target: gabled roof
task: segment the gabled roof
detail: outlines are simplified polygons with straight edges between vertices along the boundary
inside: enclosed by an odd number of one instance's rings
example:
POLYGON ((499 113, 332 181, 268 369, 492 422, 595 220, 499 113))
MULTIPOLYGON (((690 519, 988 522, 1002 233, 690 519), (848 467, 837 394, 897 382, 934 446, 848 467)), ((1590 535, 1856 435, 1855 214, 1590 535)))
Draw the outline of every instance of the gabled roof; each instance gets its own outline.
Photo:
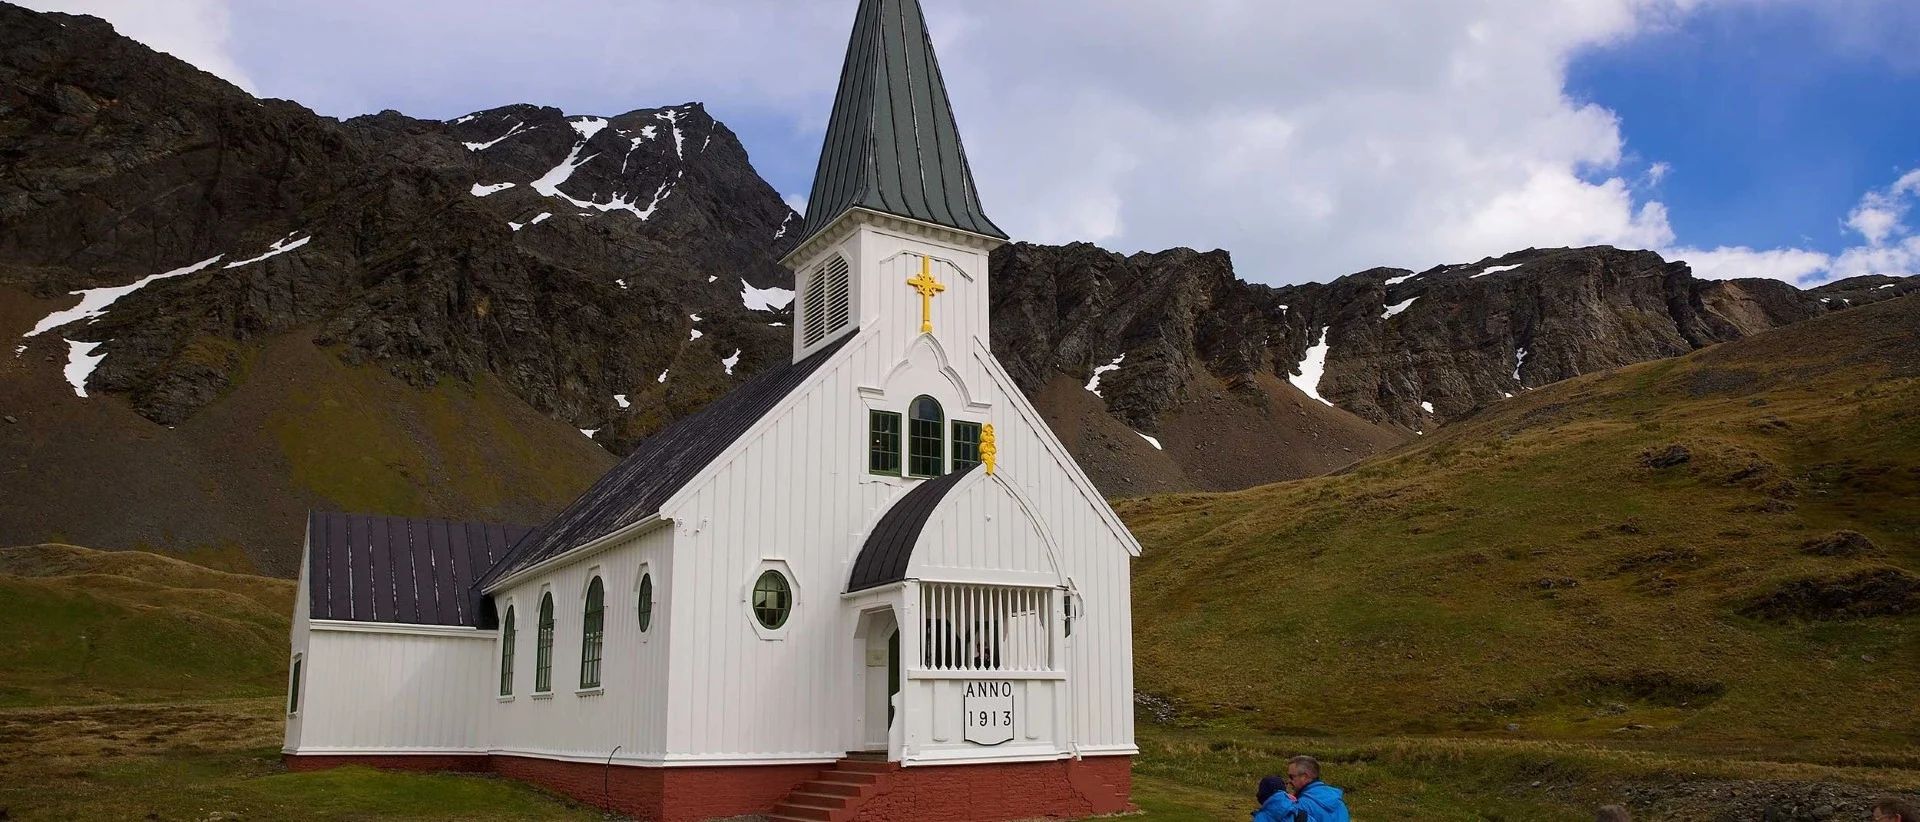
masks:
POLYGON ((856 329, 799 362, 781 365, 761 374, 697 412, 645 440, 637 450, 611 470, 555 518, 519 542, 475 584, 480 589, 518 571, 580 547, 658 513, 661 506, 798 387, 858 333, 856 329))
POLYGON ((308 525, 309 553, 307 573, 311 619, 422 625, 477 627, 481 618, 479 603, 473 592, 474 582, 532 529, 526 527, 379 516, 311 512, 308 525))
POLYGON ((982 467, 974 466, 967 469, 924 481, 904 494, 881 518, 866 540, 854 564, 848 587, 848 593, 875 588, 904 580, 916 545, 927 522, 949 492, 959 485, 960 481, 982 467))
POLYGON ((802 244, 852 208, 863 208, 1002 239, 1008 236, 986 217, 981 207, 921 8, 918 0, 861 0, 801 234, 802 244))

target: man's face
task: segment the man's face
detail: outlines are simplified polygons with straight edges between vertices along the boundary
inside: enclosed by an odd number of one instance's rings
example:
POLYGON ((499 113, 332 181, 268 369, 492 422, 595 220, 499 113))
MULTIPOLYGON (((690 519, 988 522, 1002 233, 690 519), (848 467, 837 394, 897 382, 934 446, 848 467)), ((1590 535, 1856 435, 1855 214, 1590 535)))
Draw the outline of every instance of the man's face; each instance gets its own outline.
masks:
POLYGON ((1296 793, 1303 789, 1314 780, 1310 773, 1298 766, 1289 766, 1287 778, 1290 789, 1296 793))

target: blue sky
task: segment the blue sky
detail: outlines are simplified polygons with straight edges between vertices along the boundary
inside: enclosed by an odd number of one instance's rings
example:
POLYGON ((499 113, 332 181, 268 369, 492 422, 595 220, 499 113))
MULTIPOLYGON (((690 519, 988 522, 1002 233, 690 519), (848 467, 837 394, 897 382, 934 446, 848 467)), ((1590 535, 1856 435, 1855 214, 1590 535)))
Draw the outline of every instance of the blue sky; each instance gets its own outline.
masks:
POLYGON ((1920 2, 1888 7, 1892 25, 1874 25, 1878 38, 1858 39, 1803 5, 1729 6, 1705 10, 1677 24, 1579 54, 1569 69, 1568 93, 1616 112, 1632 159, 1643 166, 1664 162, 1671 168, 1652 193, 1666 203, 1674 233, 1696 247, 1792 245, 1837 255, 1852 243, 1843 220, 1863 193, 1920 166, 1920 2))
MULTIPOLYGON (((1327 279, 1370 267, 1467 263, 1530 246, 1606 244, 1656 250, 1708 277, 1767 276, 1808 284, 1855 274, 1920 274, 1920 0, 1341 0, 1337 3, 1228 0, 923 0, 988 212, 1018 239, 1049 243, 1087 240, 1124 253, 1181 246, 1231 251, 1242 278, 1274 283, 1327 279)), ((759 170, 785 195, 805 195, 857 0, 555 0, 543 4, 460 0, 23 0, 34 7, 100 14, 128 34, 265 96, 289 98, 339 118, 390 108, 433 119, 524 101, 595 115, 699 100, 742 136, 759 170)))

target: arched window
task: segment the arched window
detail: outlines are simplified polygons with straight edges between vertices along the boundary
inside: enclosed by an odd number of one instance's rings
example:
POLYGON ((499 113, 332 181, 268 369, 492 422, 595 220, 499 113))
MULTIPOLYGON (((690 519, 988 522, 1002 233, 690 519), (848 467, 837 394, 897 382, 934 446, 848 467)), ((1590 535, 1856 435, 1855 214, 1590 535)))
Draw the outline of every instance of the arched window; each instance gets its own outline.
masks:
POLYGON ((640 583, 637 600, 638 628, 643 633, 647 632, 650 628, 653 606, 653 586, 650 573, 643 575, 640 583))
POLYGON ((938 401, 928 396, 921 396, 913 401, 909 410, 909 474, 916 477, 936 477, 944 474, 944 445, 945 419, 943 411, 938 401))
POLYGON ((300 694, 303 657, 296 654, 292 662, 290 680, 290 690, 288 706, 289 715, 298 715, 300 704, 300 694))
POLYGON ((515 609, 510 605, 507 610, 502 626, 500 661, 500 696, 507 697, 513 695, 513 674, 516 640, 515 609))
POLYGON ((580 678, 580 689, 586 689, 600 687, 602 654, 604 635, 604 591, 600 577, 594 577, 590 583, 586 597, 583 618, 582 650, 580 678))
POLYGON ((536 672, 535 693, 547 693, 551 691, 551 669, 554 638, 554 610, 552 596, 550 592, 543 594, 539 612, 536 657, 536 672))
POLYGON ((787 579, 778 570, 767 570, 756 581, 752 599, 752 610, 760 625, 769 630, 776 630, 784 626, 792 611, 792 595, 791 586, 787 579))

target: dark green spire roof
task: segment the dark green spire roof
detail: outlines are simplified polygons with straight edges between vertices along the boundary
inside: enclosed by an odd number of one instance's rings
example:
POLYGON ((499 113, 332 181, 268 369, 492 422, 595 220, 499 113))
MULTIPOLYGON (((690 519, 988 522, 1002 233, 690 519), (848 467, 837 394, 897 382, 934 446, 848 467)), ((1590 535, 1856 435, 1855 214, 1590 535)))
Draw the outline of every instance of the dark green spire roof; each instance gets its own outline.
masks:
POLYGON ((801 241, 805 242, 851 208, 864 208, 1003 239, 1008 236, 984 216, 918 0, 861 0, 809 204, 801 241))

